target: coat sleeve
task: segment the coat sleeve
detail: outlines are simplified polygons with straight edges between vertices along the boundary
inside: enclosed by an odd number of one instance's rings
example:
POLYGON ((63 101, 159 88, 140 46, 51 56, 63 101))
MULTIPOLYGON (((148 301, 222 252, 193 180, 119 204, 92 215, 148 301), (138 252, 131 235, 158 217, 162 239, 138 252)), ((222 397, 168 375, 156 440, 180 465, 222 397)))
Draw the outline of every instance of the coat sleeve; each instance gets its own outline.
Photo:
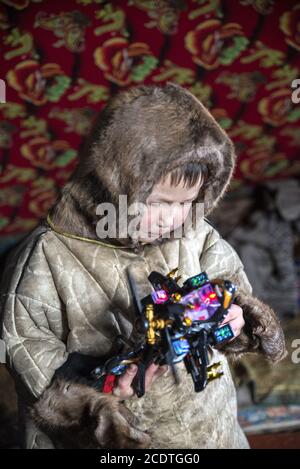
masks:
POLYGON ((47 318, 61 313, 54 307, 34 299, 15 293, 9 293, 6 295, 3 312, 2 337, 6 345, 7 359, 8 364, 17 376, 19 376, 32 395, 36 398, 40 397, 47 386, 49 386, 56 369, 59 367, 67 360, 68 354, 65 343, 51 331, 47 322, 47 318))
POLYGON ((237 294, 234 301, 237 304, 243 309, 245 324, 240 335, 233 340, 222 347, 222 351, 233 359, 237 359, 246 353, 259 353, 272 362, 277 362, 286 356, 287 353, 283 331, 280 322, 272 308, 263 302, 252 294, 252 287, 247 277, 241 260, 236 252, 227 241, 220 237, 220 236, 214 229, 209 237, 200 256, 200 262, 201 270, 207 272, 209 279, 218 278, 227 279, 238 285, 237 294))
POLYGON ((95 448, 99 447, 120 448, 140 448, 147 447, 150 443, 150 437, 136 427, 138 423, 136 418, 117 397, 99 392, 76 376, 76 368, 70 371, 69 358, 72 354, 68 354, 65 343, 50 330, 42 321, 46 311, 53 316, 56 312, 54 308, 39 301, 16 294, 8 294, 4 306, 4 317, 2 329, 2 336, 6 344, 8 364, 34 397, 36 398, 31 408, 31 416, 39 427, 54 441, 59 440, 59 444, 71 448, 95 448))

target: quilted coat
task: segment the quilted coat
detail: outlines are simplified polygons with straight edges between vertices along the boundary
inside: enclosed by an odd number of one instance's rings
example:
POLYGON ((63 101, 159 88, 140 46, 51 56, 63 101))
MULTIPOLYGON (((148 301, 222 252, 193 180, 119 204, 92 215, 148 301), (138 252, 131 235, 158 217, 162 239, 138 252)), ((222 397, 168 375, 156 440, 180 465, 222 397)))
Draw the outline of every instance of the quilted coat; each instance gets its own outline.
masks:
POLYGON ((203 202, 206 217, 226 190, 233 172, 235 157, 232 142, 210 114, 194 96, 182 87, 169 83, 163 87, 143 85, 123 92, 111 98, 101 113, 74 173, 63 189, 60 197, 50 212, 51 218, 42 222, 13 251, 8 259, 1 286, 1 335, 7 346, 7 365, 15 380, 19 403, 21 432, 25 448, 115 447, 122 448, 248 448, 248 442, 238 423, 236 394, 227 359, 237 359, 244 353, 258 353, 275 363, 286 354, 283 332, 273 310, 254 296, 239 256, 205 217, 197 227, 191 226, 181 239, 162 239, 146 244, 127 238, 99 240, 95 232, 97 204, 104 201, 116 203, 119 194, 127 194, 130 202, 137 200, 144 201, 161 175, 188 161, 200 161, 209 174, 198 200, 203 202), (181 281, 204 270, 210 278, 224 278, 234 281, 239 288, 235 302, 243 308, 245 325, 240 335, 221 349, 209 348, 211 362, 221 361, 223 376, 213 381, 200 393, 194 392, 191 377, 186 373, 183 363, 177 364, 181 384, 175 385, 170 371, 160 377, 142 398, 133 397, 120 402, 116 397, 98 392, 73 367, 73 358, 100 360, 113 355, 116 337, 120 334, 137 341, 134 328, 135 312, 126 272, 129 267, 135 276, 141 298, 152 290, 147 278, 152 269, 166 274, 176 267, 180 268, 181 281))

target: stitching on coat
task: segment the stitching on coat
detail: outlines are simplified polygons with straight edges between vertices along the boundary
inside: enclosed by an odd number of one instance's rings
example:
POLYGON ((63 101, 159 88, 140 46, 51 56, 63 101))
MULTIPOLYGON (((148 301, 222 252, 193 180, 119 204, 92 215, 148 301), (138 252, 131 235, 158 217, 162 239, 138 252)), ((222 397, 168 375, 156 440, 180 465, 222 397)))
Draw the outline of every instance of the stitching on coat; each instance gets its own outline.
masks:
MULTIPOLYGON (((27 298, 23 295, 16 295, 19 300, 23 306, 28 312, 28 315, 32 321, 33 322, 36 324, 36 327, 40 329, 40 326, 39 327, 37 324, 36 320, 32 317, 30 309, 26 307, 25 302, 22 301, 27 298), (23 297, 23 300, 22 299, 23 297)), ((45 310, 45 306, 44 304, 41 308, 41 312, 45 313, 44 314, 45 319, 47 323, 47 326, 41 326, 41 327, 45 327, 48 328, 52 333, 50 326, 47 315, 46 316, 45 310)))
POLYGON ((203 250, 199 255, 199 257, 207 251, 213 246, 221 239, 223 239, 216 230, 214 230, 214 229, 210 231, 204 244, 205 248, 203 250), (219 235, 218 236, 214 241, 210 243, 212 237, 213 238, 214 233, 215 234, 219 235), (207 243, 209 245, 206 247, 207 243))
POLYGON ((37 302, 50 308, 56 309, 56 310, 60 311, 63 309, 49 304, 45 302, 28 296, 23 294, 12 291, 13 292, 9 291, 2 295, 4 296, 13 295, 19 297, 23 297, 23 298, 37 302))
MULTIPOLYGON (((22 279, 24 274, 25 269, 31 258, 31 256, 37 246, 37 245, 41 240, 49 231, 48 230, 41 233, 37 237, 33 239, 32 244, 28 243, 29 244, 24 245, 24 251, 22 252, 25 252, 27 247, 29 247, 29 251, 25 260, 24 261, 21 272, 17 281, 16 285, 15 290, 17 290, 22 279)), ((20 248, 21 245, 17 247, 20 248)), ((23 242, 25 241, 24 239, 23 242)), ((20 255, 21 257, 21 252, 20 255)))
MULTIPOLYGON (((20 345, 24 350, 36 369, 38 370, 40 374, 47 383, 48 379, 44 374, 33 358, 30 354, 23 342, 20 339, 20 337, 17 331, 15 319, 15 316, 13 316, 13 319, 14 329, 16 333, 17 338, 19 339, 19 343, 20 345)), ((35 395, 31 386, 30 384, 29 386, 33 394, 35 395)), ((16 295, 14 294, 15 299, 16 299, 16 295)))
MULTIPOLYGON (((117 291, 118 283, 117 284, 115 289, 111 297, 108 294, 104 289, 102 285, 103 284, 98 283, 96 280, 85 266, 74 254, 62 240, 57 236, 55 237, 61 242, 59 243, 63 244, 71 255, 73 259, 77 262, 77 264, 81 266, 100 290, 105 296, 109 304, 106 310, 112 313, 112 317, 113 321, 116 321, 116 319, 113 312, 111 307, 113 306, 113 300, 115 297, 117 291)), ((83 310, 83 317, 85 321, 97 334, 101 334, 107 341, 112 342, 111 337, 105 334, 100 330, 93 325, 88 319, 88 318, 84 312, 83 310)), ((118 275, 118 273, 117 269, 114 270, 116 271, 118 275)), ((112 267, 115 267, 114 263, 112 267)))
MULTIPOLYGON (((77 264, 81 265, 88 275, 89 275, 93 282, 94 283, 98 286, 102 293, 104 293, 108 301, 111 302, 111 300, 109 296, 105 290, 104 290, 102 285, 96 281, 96 280, 92 275, 91 273, 86 267, 74 254, 68 247, 65 243, 63 243, 61 239, 57 237, 57 238, 61 244, 66 247, 73 258, 77 263, 77 264)), ((113 294, 113 295, 113 297, 116 293, 116 288, 113 294)))
MULTIPOLYGON (((128 286, 125 281, 123 277, 123 273, 122 276, 118 266, 119 264, 120 266, 120 261, 118 253, 116 250, 113 250, 114 254, 116 258, 117 264, 114 264, 114 268, 115 266, 117 273, 118 271, 119 280, 123 285, 126 292, 127 298, 127 302, 129 308, 130 306, 131 301, 130 295, 128 290, 128 286)), ((116 295, 117 288, 115 292, 116 295)), ((114 294, 114 298, 115 296, 114 294)))

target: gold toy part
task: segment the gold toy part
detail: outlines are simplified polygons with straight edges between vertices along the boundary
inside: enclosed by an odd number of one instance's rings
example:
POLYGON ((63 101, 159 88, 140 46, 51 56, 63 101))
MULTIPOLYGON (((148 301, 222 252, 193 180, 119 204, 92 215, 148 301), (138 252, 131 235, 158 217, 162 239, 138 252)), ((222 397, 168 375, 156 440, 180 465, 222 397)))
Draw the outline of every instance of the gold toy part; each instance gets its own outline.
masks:
POLYGON ((216 362, 211 365, 207 366, 207 381, 209 382, 213 380, 221 377, 224 373, 217 369, 221 366, 221 362, 216 362))
POLYGON ((178 271, 178 267, 175 268, 168 273, 167 276, 168 278, 172 278, 173 279, 177 282, 182 278, 182 275, 180 275, 176 277, 175 276, 176 272, 178 271))
POLYGON ((232 297, 232 292, 231 294, 228 290, 224 289, 223 291, 224 295, 223 308, 226 309, 227 309, 231 301, 232 297))
POLYGON ((186 326, 190 326, 192 325, 192 321, 189 317, 185 317, 184 320, 185 321, 183 321, 186 326))
POLYGON ((148 322, 147 339, 148 344, 153 346, 156 342, 156 332, 163 329, 167 326, 173 322, 171 320, 155 319, 154 316, 154 305, 149 303, 146 307, 145 315, 148 322))
POLYGON ((137 358, 133 358, 131 359, 123 359, 120 363, 120 365, 129 365, 133 363, 138 363, 139 359, 137 358))

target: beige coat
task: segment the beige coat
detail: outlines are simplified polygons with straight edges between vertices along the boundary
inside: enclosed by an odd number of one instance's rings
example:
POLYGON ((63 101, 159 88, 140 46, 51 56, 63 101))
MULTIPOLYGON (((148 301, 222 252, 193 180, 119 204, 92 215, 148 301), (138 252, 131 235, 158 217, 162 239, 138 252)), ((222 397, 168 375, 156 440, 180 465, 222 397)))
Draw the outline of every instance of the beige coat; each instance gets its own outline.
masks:
MULTIPOLYGON (((251 293, 251 289, 240 260, 236 253, 211 225, 204 221, 201 231, 189 239, 174 240, 161 246, 146 245, 142 256, 127 250, 116 249, 69 238, 44 227, 39 227, 33 232, 19 255, 11 259, 6 276, 9 287, 3 298, 3 310, 4 314, 3 337, 7 345, 8 361, 16 376, 22 412, 28 396, 39 398, 51 381, 55 370, 65 362, 69 353, 75 351, 99 357, 109 352, 115 336, 123 332, 128 338, 131 334, 134 315, 125 268, 130 264, 134 268, 137 281, 145 286, 143 293, 147 294, 147 276, 153 269, 165 274, 178 266, 182 275, 181 281, 204 270, 211 278, 221 277, 237 281, 241 290, 251 293)), ((181 383, 176 386, 170 373, 158 379, 143 398, 126 400, 126 405, 140 420, 140 429, 151 435, 153 448, 247 448, 247 441, 238 424, 236 394, 225 354, 213 350, 212 361, 221 361, 224 374, 221 378, 210 383, 203 392, 195 393, 191 378, 186 374, 183 364, 179 364, 181 383)), ((53 447, 50 439, 27 417, 25 422, 26 434, 26 448, 53 447)))

